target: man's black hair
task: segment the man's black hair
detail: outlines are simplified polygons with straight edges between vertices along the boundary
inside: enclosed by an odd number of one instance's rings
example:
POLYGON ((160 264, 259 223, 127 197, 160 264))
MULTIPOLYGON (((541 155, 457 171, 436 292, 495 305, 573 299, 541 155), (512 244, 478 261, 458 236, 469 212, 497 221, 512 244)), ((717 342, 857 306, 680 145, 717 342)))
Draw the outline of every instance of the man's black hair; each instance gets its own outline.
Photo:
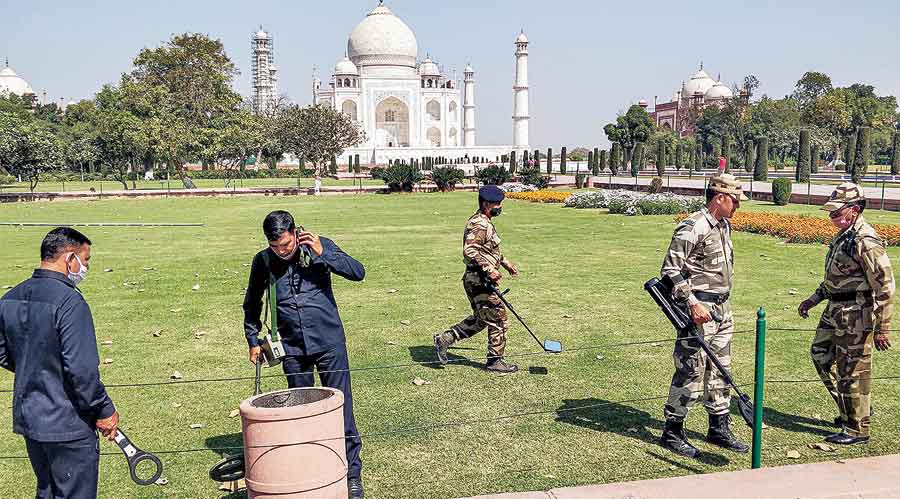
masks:
POLYGON ((263 223, 263 231, 268 241, 273 241, 277 240, 287 231, 291 231, 295 230, 295 220, 289 212, 281 210, 276 210, 267 215, 263 223))
POLYGON ((713 199, 719 192, 715 191, 711 188, 707 188, 706 191, 706 204, 709 204, 713 199))
POLYGON ((76 250, 85 245, 92 245, 91 241, 82 233, 70 227, 59 227, 50 231, 43 240, 41 246, 41 257, 42 261, 50 261, 58 257, 60 253, 70 250, 76 250))

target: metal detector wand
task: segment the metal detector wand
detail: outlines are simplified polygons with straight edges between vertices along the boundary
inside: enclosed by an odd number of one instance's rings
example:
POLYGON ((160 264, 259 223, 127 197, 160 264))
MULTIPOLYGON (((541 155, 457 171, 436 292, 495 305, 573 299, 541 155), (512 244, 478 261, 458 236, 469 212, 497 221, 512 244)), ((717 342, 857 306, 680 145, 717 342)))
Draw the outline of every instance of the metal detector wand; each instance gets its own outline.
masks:
POLYGON ((130 474, 133 481, 138 485, 145 486, 155 483, 162 475, 163 471, 163 467, 162 463, 158 457, 150 453, 146 452, 135 446, 121 429, 118 429, 114 437, 114 441, 125 455, 128 462, 130 474), (140 463, 145 461, 151 461, 155 466, 155 472, 150 478, 144 479, 140 478, 137 473, 137 468, 140 463))

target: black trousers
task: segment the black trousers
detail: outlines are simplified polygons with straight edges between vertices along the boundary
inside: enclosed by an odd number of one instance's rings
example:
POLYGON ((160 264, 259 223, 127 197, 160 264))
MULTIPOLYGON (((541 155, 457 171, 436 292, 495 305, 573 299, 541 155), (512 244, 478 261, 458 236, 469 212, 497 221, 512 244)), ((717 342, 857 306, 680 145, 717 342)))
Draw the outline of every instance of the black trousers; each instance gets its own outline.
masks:
POLYGON ((314 386, 314 368, 319 371, 319 376, 322 386, 340 390, 344 396, 344 429, 346 437, 346 447, 348 467, 348 478, 360 478, 362 465, 360 457, 361 443, 358 433, 353 412, 353 400, 351 388, 351 379, 349 371, 349 362, 346 345, 342 343, 325 352, 302 356, 287 356, 283 358, 282 365, 290 388, 309 387, 314 386))
POLYGON ((27 452, 37 480, 36 499, 96 499, 97 495, 99 460, 99 443, 97 435, 88 438, 66 442, 40 442, 25 438, 27 452))

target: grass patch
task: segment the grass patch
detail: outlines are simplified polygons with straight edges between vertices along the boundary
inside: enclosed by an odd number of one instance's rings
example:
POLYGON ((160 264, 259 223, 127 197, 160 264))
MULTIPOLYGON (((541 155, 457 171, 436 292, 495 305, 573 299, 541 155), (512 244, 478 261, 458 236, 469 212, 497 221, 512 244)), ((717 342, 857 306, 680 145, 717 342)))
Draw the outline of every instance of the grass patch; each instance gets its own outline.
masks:
MULTIPOLYGON (((94 259, 83 290, 93 309, 99 341, 112 340, 114 344, 100 347, 103 379, 108 384, 166 380, 178 369, 188 379, 253 375, 242 333, 240 308, 250 259, 265 243, 259 224, 268 211, 288 208, 305 227, 329 237, 366 265, 367 279, 361 284, 335 279, 335 292, 346 328, 352 367, 364 367, 434 360, 430 336, 463 318, 470 309, 461 288, 461 233, 477 202, 473 193, 263 198, 145 199, 0 204, 0 219, 40 222, 106 221, 205 222, 204 229, 85 229, 94 244, 94 259)), ((499 378, 478 368, 488 341, 483 333, 450 352, 473 361, 440 369, 427 366, 355 372, 353 382, 358 424, 363 434, 444 422, 462 422, 524 412, 539 413, 500 421, 366 438, 363 445, 364 477, 370 497, 455 497, 748 468, 750 459, 703 443, 707 417, 699 406, 687 421, 692 439, 710 457, 701 463, 670 455, 654 444, 662 428, 662 401, 617 402, 666 395, 672 371, 671 342, 575 351, 555 356, 512 357, 524 372, 499 378), (528 367, 547 367, 547 375, 528 374, 528 367), (419 388, 410 382, 417 376, 432 382, 419 388)), ((671 216, 624 217, 593 209, 575 210, 535 203, 507 202, 497 223, 506 256, 521 266, 521 278, 502 281, 513 289, 508 297, 538 335, 561 340, 566 349, 668 338, 674 334, 640 286, 657 272, 674 227, 671 216)), ((140 447, 152 450, 231 445, 239 441, 240 421, 227 415, 252 392, 252 381, 109 390, 122 415, 122 426, 140 447)), ((900 387, 894 382, 874 381, 875 416, 871 444, 826 454, 805 447, 827 433, 836 409, 820 384, 767 385, 763 465, 787 464, 786 450, 799 449, 803 462, 893 453, 900 444, 900 387)), ((826 245, 790 245, 768 236, 736 233, 735 316, 738 330, 751 330, 757 306, 766 305, 770 326, 816 326, 797 317, 796 306, 820 282, 826 245)), ((101 459, 101 498, 171 497, 216 498, 225 496, 207 476, 208 468, 221 458, 216 452, 163 455, 169 486, 140 488, 131 483, 122 456, 101 459)), ((766 376, 771 379, 816 378, 807 354, 812 333, 770 332, 766 376)), ((0 265, 0 286, 16 284, 30 275, 45 228, 0 228, 5 257, 0 265)), ((0 497, 20 497, 30 493, 35 483, 27 461, 0 461, 0 497)), ((740 383, 752 382, 753 334, 735 335, 733 354, 735 375, 740 383)), ((23 440, 11 433, 10 397, 2 394, 0 455, 25 455, 23 440)), ((508 351, 513 356, 537 350, 519 324, 512 323, 508 351)), ((900 367, 897 353, 875 353, 875 375, 890 375, 900 367)), ((900 223, 900 214, 871 210, 866 217, 881 223, 900 223)), ((822 214, 814 208, 791 205, 778 212, 822 214)), ((744 203, 744 209, 774 211, 769 203, 744 203)), ((13 375, 0 371, 0 388, 11 388, 13 375)), ((265 379, 264 389, 284 387, 283 378, 265 379)), ((750 430, 736 423, 737 435, 749 442, 750 430)), ((891 259, 900 258, 900 248, 889 248, 891 259)))

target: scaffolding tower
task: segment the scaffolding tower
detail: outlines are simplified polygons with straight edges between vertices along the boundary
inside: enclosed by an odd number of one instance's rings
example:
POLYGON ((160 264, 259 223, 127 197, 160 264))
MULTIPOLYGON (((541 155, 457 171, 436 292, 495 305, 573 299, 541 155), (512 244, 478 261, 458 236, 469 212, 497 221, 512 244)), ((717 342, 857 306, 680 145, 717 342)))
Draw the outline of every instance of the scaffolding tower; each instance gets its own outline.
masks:
POLYGON ((259 30, 251 35, 251 54, 252 78, 251 83, 253 112, 262 115, 270 115, 276 110, 278 94, 277 89, 277 69, 274 62, 274 38, 260 26, 259 30))

